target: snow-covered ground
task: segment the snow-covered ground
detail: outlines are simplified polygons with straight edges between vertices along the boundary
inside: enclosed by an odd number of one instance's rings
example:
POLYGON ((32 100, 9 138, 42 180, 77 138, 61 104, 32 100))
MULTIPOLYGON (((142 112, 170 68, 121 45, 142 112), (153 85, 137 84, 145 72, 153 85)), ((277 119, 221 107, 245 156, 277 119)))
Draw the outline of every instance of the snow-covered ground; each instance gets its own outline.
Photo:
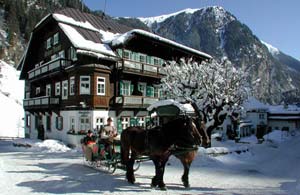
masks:
POLYGON ((284 135, 276 131, 265 137, 266 141, 262 144, 257 144, 254 136, 243 140, 243 144, 237 144, 231 141, 217 142, 216 141, 212 144, 218 148, 206 150, 200 149, 197 157, 193 163, 191 168, 190 177, 191 188, 187 189, 183 188, 180 179, 183 170, 179 161, 172 157, 169 162, 171 163, 166 167, 165 180, 168 190, 162 191, 150 188, 151 177, 154 175, 154 168, 151 162, 144 162, 136 173, 136 185, 131 185, 125 181, 124 171, 118 170, 113 174, 103 173, 90 168, 83 165, 83 160, 81 152, 69 149, 60 142, 53 140, 48 140, 41 142, 34 140, 28 140, 24 139, 12 141, 0 141, 0 182, 1 194, 117 194, 197 194, 229 194, 280 195, 284 194, 293 195, 299 195, 300 191, 300 155, 299 151, 300 145, 300 132, 294 137, 284 135), (221 147, 234 153, 219 156, 209 155, 205 153, 212 153, 209 150, 218 151, 221 147), (238 154, 233 151, 241 149, 241 147, 249 150, 238 154), (32 147, 14 147, 13 144, 18 145, 27 145, 32 147))
POLYGON ((24 95, 24 82, 19 80, 19 72, 12 66, 8 64, 1 60, 0 61, 0 120, 0 137, 24 137, 24 122, 22 119, 24 116, 24 112, 22 102, 24 95))

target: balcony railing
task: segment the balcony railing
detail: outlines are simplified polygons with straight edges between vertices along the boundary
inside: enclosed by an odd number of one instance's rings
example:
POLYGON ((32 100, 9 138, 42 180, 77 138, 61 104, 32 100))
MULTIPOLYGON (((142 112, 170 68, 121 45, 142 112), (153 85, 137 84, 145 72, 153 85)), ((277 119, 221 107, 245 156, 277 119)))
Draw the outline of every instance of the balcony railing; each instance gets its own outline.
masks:
POLYGON ((134 73, 138 73, 151 76, 160 76, 164 75, 164 72, 161 66, 157 65, 153 65, 145 63, 124 59, 123 58, 122 62, 119 62, 117 66, 118 68, 126 71, 134 73))
POLYGON ((126 106, 131 107, 147 107, 152 104, 159 100, 160 99, 152 97, 134 96, 118 96, 120 97, 116 97, 116 104, 120 104, 126 107, 126 106))
POLYGON ((53 60, 41 65, 41 66, 35 68, 29 71, 28 72, 28 78, 31 79, 40 75, 47 73, 51 71, 61 70, 65 67, 71 65, 71 62, 72 61, 60 58, 59 58, 54 60, 53 60))
POLYGON ((23 101, 23 105, 25 108, 34 107, 49 107, 51 105, 59 105, 60 101, 59 102, 59 98, 52 97, 46 96, 42 96, 44 97, 40 97, 25 99, 23 101))

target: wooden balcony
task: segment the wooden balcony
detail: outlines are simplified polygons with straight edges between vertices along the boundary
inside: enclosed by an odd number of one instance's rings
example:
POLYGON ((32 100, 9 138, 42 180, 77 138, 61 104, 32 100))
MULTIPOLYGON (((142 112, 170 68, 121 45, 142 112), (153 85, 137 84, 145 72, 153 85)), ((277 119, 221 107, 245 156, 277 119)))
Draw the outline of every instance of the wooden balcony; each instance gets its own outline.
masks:
POLYGON ((43 97, 39 97, 26 99, 23 100, 23 105, 25 109, 37 108, 48 108, 56 106, 59 106, 60 102, 60 99, 56 97, 42 96, 43 97))
POLYGON ((165 75, 163 70, 161 66, 159 65, 153 65, 130 60, 124 59, 120 62, 118 62, 117 67, 119 69, 123 70, 123 72, 135 74, 144 75, 142 76, 156 77, 160 78, 165 75))
POLYGON ((65 59, 60 58, 53 60, 41 65, 41 66, 35 68, 29 71, 28 72, 28 78, 31 79, 35 78, 41 75, 51 72, 58 71, 64 69, 64 67, 71 65, 71 61, 65 59))
POLYGON ((115 102, 120 105, 124 107, 135 108, 145 108, 149 106, 153 103, 154 103, 160 99, 152 97, 136 96, 118 96, 120 97, 116 97, 115 102))

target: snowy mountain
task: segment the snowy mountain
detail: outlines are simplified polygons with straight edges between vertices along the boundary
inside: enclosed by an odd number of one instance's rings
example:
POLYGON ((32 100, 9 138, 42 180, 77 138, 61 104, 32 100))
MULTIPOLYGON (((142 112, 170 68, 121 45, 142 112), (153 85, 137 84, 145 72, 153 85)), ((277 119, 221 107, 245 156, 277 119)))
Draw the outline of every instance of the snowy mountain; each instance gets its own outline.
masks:
POLYGON ((13 66, 6 63, 0 60, 0 109, 1 107, 0 116, 1 120, 0 127, 0 137, 24 137, 24 130, 23 128, 24 122, 22 119, 24 116, 24 112, 22 104, 24 91, 24 82, 19 80, 19 73, 13 66))
MULTIPOLYGON (((162 36, 194 48, 205 52, 217 59, 221 59, 226 56, 231 62, 249 73, 249 80, 252 84, 253 90, 253 95, 264 102, 275 103, 279 103, 284 99, 283 94, 288 91, 294 90, 300 86, 300 73, 297 69, 297 65, 293 68, 297 71, 290 72, 290 66, 286 63, 272 55, 278 53, 279 50, 273 47, 266 47, 252 32, 246 25, 241 23, 236 17, 221 7, 215 6, 213 7, 207 7, 200 9, 187 9, 171 14, 147 18, 137 18, 143 23, 149 27, 151 31, 162 36)), ((124 19, 121 23, 125 24, 124 19)))

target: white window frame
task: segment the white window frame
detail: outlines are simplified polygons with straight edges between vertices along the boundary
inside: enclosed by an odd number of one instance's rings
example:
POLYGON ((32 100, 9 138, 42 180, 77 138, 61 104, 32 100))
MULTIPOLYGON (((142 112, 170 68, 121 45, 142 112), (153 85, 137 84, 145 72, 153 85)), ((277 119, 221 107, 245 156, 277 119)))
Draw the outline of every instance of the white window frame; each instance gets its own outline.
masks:
POLYGON ((131 94, 131 89, 130 91, 131 83, 132 82, 124 80, 122 81, 123 85, 122 84, 123 87, 121 89, 122 92, 120 93, 124 96, 130 96, 131 94), (128 87, 126 90, 125 85, 125 84, 129 86, 128 87))
POLYGON ((105 81, 105 77, 97 77, 97 95, 103 95, 104 97, 106 88, 105 81))
POLYGON ((145 116, 141 116, 137 118, 139 118, 138 126, 145 127, 146 123, 145 120, 146 122, 146 117, 145 116))
POLYGON ((91 93, 91 77, 89 76, 80 76, 80 95, 90 95, 91 93), (84 81, 81 79, 87 79, 88 77, 88 81, 84 81), (85 86, 85 87, 82 85, 87 85, 88 83, 88 87, 85 86))
POLYGON ((69 95, 72 96, 70 95, 75 95, 75 76, 71 76, 73 77, 70 77, 70 90, 69 95))
POLYGON ((46 42, 46 49, 50 49, 52 46, 52 37, 49 37, 46 42))
POLYGON ((143 96, 146 96, 147 92, 147 84, 143 82, 138 82, 138 89, 139 88, 140 88, 139 86, 141 86, 145 89, 143 91, 140 91, 140 89, 138 90, 141 92, 142 92, 143 96))
POLYGON ((69 56, 70 60, 75 61, 77 60, 77 56, 75 48, 71 46, 68 51, 68 56, 69 54, 68 58, 69 56))
POLYGON ((51 96, 51 84, 47 84, 46 87, 46 96, 52 97, 51 96))
POLYGON ((61 93, 61 82, 56 82, 55 85, 55 96, 59 96, 61 93))
POLYGON ((86 116, 88 117, 80 117, 80 122, 79 120, 80 124, 80 130, 85 130, 86 131, 91 129, 91 122, 90 117, 86 116))
POLYGON ((70 116, 70 130, 75 130, 75 126, 76 122, 75 120, 75 116, 70 116))
POLYGON ((122 129, 125 129, 129 127, 130 125, 130 117, 124 116, 122 117, 121 118, 122 129))
POLYGON ((68 99, 68 80, 64 80, 62 83, 62 99, 64 100, 68 99))
POLYGON ((54 34, 53 37, 53 45, 57 45, 59 42, 59 32, 58 32, 54 34))
POLYGON ((95 123, 97 131, 98 130, 100 130, 103 125, 104 127, 104 123, 105 119, 104 117, 96 117, 95 123))

